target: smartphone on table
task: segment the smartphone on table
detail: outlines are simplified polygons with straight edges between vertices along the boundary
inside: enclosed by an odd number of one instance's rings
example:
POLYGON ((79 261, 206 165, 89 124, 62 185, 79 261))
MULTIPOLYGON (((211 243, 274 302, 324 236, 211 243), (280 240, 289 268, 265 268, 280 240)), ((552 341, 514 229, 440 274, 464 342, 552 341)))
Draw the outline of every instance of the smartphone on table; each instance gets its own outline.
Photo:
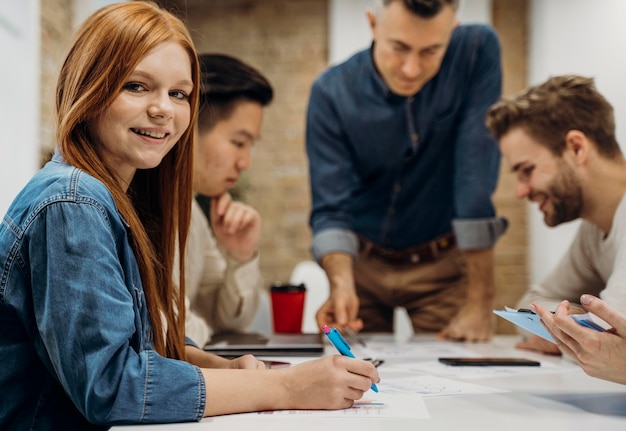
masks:
POLYGON ((456 366, 540 366, 540 362, 523 358, 505 357, 481 357, 477 358, 469 357, 439 357, 439 362, 449 365, 456 366))

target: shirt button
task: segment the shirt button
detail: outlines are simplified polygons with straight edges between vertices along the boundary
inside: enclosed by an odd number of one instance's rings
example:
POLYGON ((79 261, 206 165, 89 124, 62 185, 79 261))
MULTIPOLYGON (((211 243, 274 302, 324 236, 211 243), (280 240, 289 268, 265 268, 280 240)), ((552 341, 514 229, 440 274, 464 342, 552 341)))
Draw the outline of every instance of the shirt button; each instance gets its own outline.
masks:
POLYGON ((411 137, 412 142, 417 142, 419 139, 419 135, 417 133, 413 133, 412 132, 411 137))
POLYGON ((391 207, 390 209, 389 207, 388 214, 390 215, 394 215, 396 211, 395 208, 391 207))
POLYGON ((399 183, 396 183, 394 186, 394 192, 396 192, 397 193, 401 191, 402 187, 399 183))

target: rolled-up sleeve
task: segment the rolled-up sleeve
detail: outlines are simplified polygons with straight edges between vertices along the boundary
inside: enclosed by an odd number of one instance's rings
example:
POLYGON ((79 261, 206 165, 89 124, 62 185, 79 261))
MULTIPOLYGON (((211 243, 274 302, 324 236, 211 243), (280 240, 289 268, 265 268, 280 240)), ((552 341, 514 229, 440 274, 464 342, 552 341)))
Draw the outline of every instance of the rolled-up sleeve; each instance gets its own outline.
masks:
POLYGON ((312 248, 312 253, 315 259, 318 261, 326 254, 333 252, 346 253, 356 258, 358 251, 358 241, 356 236, 353 232, 343 229, 331 228, 322 231, 316 234, 313 239, 312 248))
POLYGON ((506 230, 508 226, 508 221, 502 217, 497 218, 453 220, 453 228, 456 235, 459 248, 464 249, 484 249, 493 247, 497 240, 506 230))

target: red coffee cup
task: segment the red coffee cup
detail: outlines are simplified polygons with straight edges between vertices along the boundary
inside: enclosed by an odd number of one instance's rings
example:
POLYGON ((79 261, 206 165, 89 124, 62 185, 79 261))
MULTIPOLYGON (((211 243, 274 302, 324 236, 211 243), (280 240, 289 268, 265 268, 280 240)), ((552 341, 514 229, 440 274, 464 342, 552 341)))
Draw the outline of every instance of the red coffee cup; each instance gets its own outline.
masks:
POLYGON ((270 290, 272 306, 273 327, 275 333, 301 333, 306 288, 303 283, 297 285, 277 283, 271 286, 270 290))

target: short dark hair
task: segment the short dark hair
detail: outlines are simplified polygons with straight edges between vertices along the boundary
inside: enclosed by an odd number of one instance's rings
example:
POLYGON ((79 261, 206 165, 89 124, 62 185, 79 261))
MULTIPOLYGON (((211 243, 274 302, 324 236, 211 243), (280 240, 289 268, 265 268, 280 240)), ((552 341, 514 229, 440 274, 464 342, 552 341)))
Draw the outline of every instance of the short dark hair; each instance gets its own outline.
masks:
POLYGON ((273 100, 273 88, 267 79, 258 70, 236 58, 222 54, 207 53, 199 55, 201 74, 201 80, 199 118, 199 131, 210 130, 217 122, 229 116, 237 101, 246 100, 257 102, 263 106, 267 106, 273 100))
POLYGON ((489 108, 486 118, 486 124, 491 133, 497 140, 514 128, 519 127, 557 156, 561 156, 566 147, 565 137, 570 130, 579 130, 595 143, 599 153, 611 159, 622 154, 615 136, 615 125, 613 107, 596 89, 593 78, 574 75, 563 75, 549 78, 546 82, 529 88, 512 98, 503 98, 489 108))
MULTIPOLYGON (((454 10, 458 10, 459 0, 402 0, 403 5, 411 12, 423 18, 430 18, 438 14, 445 5, 450 5, 454 10)), ((387 6, 395 1, 400 1, 398 0, 383 0, 383 6, 387 6)))

